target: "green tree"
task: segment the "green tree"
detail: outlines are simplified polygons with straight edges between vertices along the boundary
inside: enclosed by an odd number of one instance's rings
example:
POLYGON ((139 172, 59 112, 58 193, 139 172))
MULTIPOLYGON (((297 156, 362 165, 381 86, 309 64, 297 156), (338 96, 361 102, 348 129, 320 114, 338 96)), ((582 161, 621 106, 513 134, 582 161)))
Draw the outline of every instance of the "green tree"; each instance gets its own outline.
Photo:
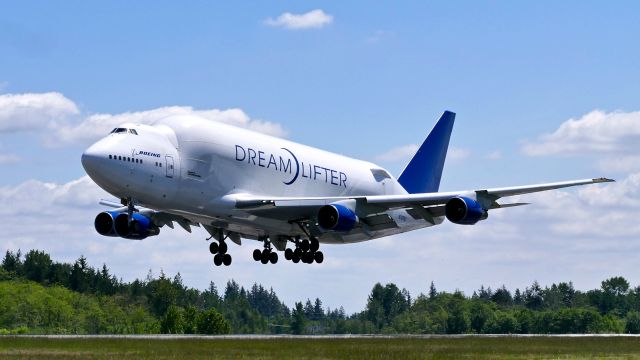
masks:
POLYGON ((193 306, 188 306, 183 310, 184 328, 184 334, 195 334, 197 331, 197 326, 198 310, 193 306))
POLYGON ((297 302, 292 312, 291 330, 293 334, 299 335, 304 333, 306 325, 306 319, 304 313, 304 308, 301 302, 297 302))
POLYGON ((170 305, 167 309, 162 319, 160 324, 161 328, 161 332, 165 334, 180 334, 184 333, 184 324, 183 311, 178 307, 174 305, 170 305))
POLYGON ((197 332, 200 334, 227 334, 231 332, 231 328, 229 324, 223 316, 213 308, 211 308, 202 312, 198 315, 197 324, 197 332))
POLYGON ((640 313, 637 311, 629 311, 626 316, 625 319, 625 333, 635 334, 639 334, 640 332, 640 313))
POLYGON ((31 250, 26 254, 23 266, 24 275, 25 275, 27 279, 40 283, 43 283, 48 276, 49 271, 52 263, 50 256, 43 251, 31 250))
POLYGON ((485 329, 486 324, 494 318, 494 312, 491 306, 487 303, 483 301, 474 300, 471 305, 469 318, 470 322, 470 328, 476 333, 483 333, 485 329))

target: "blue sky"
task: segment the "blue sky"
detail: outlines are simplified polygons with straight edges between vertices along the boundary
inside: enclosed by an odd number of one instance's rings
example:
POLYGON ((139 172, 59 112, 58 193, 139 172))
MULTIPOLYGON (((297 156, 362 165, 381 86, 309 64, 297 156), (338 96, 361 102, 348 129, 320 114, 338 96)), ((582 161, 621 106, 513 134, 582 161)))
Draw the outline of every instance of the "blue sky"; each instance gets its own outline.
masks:
MULTIPOLYGON (((581 269, 580 264, 600 254, 602 263, 637 262, 638 258, 621 252, 605 230, 612 227, 629 229, 614 238, 630 245, 640 232, 624 221, 638 212, 639 137, 640 49, 640 5, 636 2, 376 2, 144 2, 16 2, 2 4, 0 11, 0 130, 0 199, 24 202, 24 210, 4 210, 10 231, 0 238, 0 250, 5 247, 45 248, 59 258, 72 259, 84 252, 96 266, 105 261, 126 279, 144 276, 148 268, 181 271, 189 285, 202 287, 234 277, 249 285, 254 280, 273 286, 290 302, 312 296, 324 297, 329 305, 345 304, 349 311, 360 310, 374 281, 394 281, 414 292, 423 290, 432 278, 445 288, 469 291, 483 284, 525 287, 536 279, 544 281, 575 280, 578 285, 593 286, 612 273, 605 268, 581 269), (150 111, 170 106, 183 106, 198 109, 240 109, 246 117, 244 124, 268 124, 267 130, 302 143, 379 163, 398 175, 414 144, 420 143, 445 108, 458 114, 441 188, 449 190, 522 184, 606 175, 621 180, 600 196, 628 201, 628 208, 594 202, 593 193, 561 192, 577 199, 573 205, 586 208, 554 221, 554 207, 512 211, 477 227, 460 229, 449 226, 371 243, 330 249, 337 263, 303 272, 326 285, 309 292, 300 284, 255 274, 263 269, 247 261, 224 271, 211 268, 198 235, 172 234, 153 239, 157 247, 101 238, 91 232, 95 207, 89 198, 73 201, 78 193, 63 191, 81 183, 82 193, 100 194, 83 180, 79 156, 96 135, 83 133, 89 119, 99 123, 98 114, 115 121, 131 113, 150 111), (410 257, 409 264, 427 264, 424 273, 406 277, 401 265, 389 275, 367 270, 370 264, 401 262, 413 246, 425 247, 425 257, 410 257), (313 28, 293 29, 274 23, 284 12, 299 15, 319 8, 327 21, 313 28), (37 201, 47 202, 79 217, 49 224, 58 238, 76 234, 67 246, 61 239, 41 238, 35 230, 53 220, 37 201), (576 251, 575 266, 560 273, 543 261, 562 251, 576 251), (192 252, 194 266, 163 260, 177 248, 192 252), (516 267, 503 259, 530 255, 529 273, 517 275, 516 267), (607 213, 612 221, 586 234, 572 228, 596 226, 588 219, 584 224, 575 219, 603 218, 607 213), (437 261, 469 263, 475 275, 468 277, 464 266, 443 273, 437 261), (61 192, 55 199, 32 198, 33 193, 61 192), (477 262, 457 255, 484 254, 489 261, 477 262), (498 242, 496 234, 507 233, 522 240, 498 242), (355 282, 363 288, 335 296, 355 282), (131 260, 150 250, 155 252, 145 261, 131 260), (558 243, 575 245, 562 249, 552 247, 558 243), (465 237, 478 238, 474 244, 465 243, 465 237), (606 252, 594 244, 611 244, 606 252), (440 251, 438 256, 429 253, 429 248, 440 251), (109 253, 112 246, 123 252, 109 253)), ((640 272, 623 266, 619 272, 637 283, 640 272)), ((280 265, 274 273, 285 277, 288 268, 280 265)), ((546 194, 539 201, 565 201, 546 194)))

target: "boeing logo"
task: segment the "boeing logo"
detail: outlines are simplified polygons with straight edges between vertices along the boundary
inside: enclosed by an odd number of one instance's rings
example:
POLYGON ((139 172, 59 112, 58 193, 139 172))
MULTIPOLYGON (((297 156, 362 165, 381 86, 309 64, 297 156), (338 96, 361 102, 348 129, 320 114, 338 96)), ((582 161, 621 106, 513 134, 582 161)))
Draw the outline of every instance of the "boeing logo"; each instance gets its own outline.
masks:
POLYGON ((319 181, 336 186, 346 187, 347 175, 343 172, 322 166, 306 163, 298 159, 293 152, 286 148, 280 148, 286 153, 282 155, 277 155, 248 147, 246 148, 239 145, 235 145, 235 157, 236 161, 245 162, 248 164, 290 174, 290 178, 282 182, 286 185, 291 185, 299 179, 304 178, 315 181, 319 181))
MULTIPOLYGON (((136 155, 142 155, 159 158, 162 156, 158 153, 156 153, 145 151, 138 151, 136 155)), ((135 149, 134 152, 135 154, 135 149)))

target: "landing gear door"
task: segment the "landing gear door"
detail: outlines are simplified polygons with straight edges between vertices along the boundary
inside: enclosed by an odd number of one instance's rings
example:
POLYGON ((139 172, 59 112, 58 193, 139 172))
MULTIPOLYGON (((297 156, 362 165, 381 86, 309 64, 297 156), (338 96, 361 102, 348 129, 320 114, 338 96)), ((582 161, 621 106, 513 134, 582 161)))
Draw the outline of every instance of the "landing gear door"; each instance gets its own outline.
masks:
POLYGON ((173 178, 174 174, 174 160, 172 156, 168 155, 167 154, 165 158, 166 162, 166 177, 171 178, 173 178))

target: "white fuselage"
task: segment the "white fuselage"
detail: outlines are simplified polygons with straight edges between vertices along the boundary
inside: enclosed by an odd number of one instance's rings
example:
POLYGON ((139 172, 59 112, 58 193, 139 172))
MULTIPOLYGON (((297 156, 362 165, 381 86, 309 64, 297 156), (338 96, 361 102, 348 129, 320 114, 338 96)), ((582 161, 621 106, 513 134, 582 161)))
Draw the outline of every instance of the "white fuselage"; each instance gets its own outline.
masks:
MULTIPOLYGON (((228 199, 244 195, 276 197, 317 197, 406 194, 405 190, 387 171, 372 163, 354 159, 274 137, 192 116, 174 116, 159 121, 153 125, 125 124, 120 127, 128 131, 110 134, 93 145, 83 154, 83 164, 89 176, 101 187, 118 198, 132 197, 141 206, 182 216, 193 222, 225 229, 249 238, 265 236, 289 236, 302 235, 301 229, 295 223, 254 215, 235 208, 235 202, 228 199)), ((393 210, 386 213, 398 223, 396 227, 373 231, 357 227, 348 233, 330 232, 318 234, 320 242, 338 243, 362 241, 432 225, 422 219, 410 216, 405 210, 393 210)))

